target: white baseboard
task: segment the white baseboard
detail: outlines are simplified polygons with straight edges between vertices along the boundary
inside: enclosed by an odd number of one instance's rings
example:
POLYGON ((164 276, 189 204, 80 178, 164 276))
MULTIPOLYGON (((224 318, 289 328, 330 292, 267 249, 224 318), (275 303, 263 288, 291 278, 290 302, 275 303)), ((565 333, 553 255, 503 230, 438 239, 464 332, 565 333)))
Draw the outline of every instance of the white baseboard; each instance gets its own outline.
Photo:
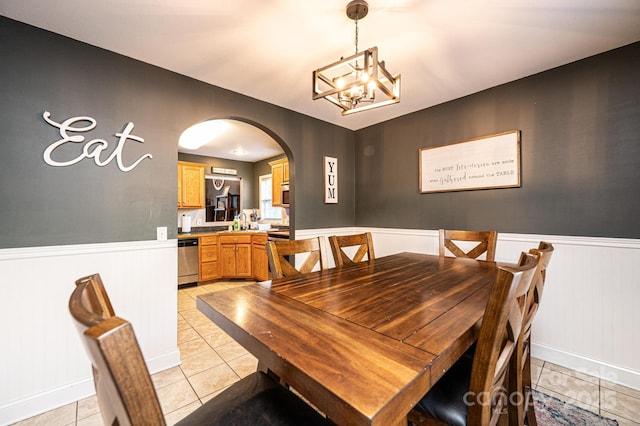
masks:
POLYGON ((608 364, 604 362, 587 358, 573 353, 568 352, 544 345, 532 342, 532 356, 541 360, 553 363, 592 376, 635 389, 640 390, 640 373, 624 368, 608 364))
MULTIPOLYGON (((91 396, 95 394, 94 382, 92 377, 87 377, 86 379, 55 389, 33 395, 0 407, 0 424, 7 425, 24 419, 30 417, 34 413, 42 413, 83 399, 91 396)), ((180 365, 180 352, 178 350, 147 361, 147 366, 151 374, 180 365)))
POLYGON ((9 425, 37 414, 52 410, 76 401, 89 397, 95 393, 93 381, 90 377, 89 379, 52 389, 17 400, 0 407, 0 425, 9 425))
POLYGON ((154 374, 161 371, 177 366, 181 364, 180 352, 177 348, 176 350, 162 355, 150 360, 146 360, 147 366, 150 374, 154 374))

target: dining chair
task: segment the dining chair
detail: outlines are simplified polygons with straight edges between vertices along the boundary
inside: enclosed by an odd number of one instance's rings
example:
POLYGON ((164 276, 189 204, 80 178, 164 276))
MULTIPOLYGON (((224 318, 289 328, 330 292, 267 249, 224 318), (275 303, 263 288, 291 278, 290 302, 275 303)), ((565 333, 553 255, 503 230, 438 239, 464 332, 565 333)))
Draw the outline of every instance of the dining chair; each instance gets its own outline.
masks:
POLYGON ((104 319, 115 316, 115 313, 102 281, 100 274, 94 274, 83 277, 76 280, 76 286, 85 285, 89 287, 89 290, 83 292, 82 294, 85 299, 84 304, 90 307, 91 312, 104 319))
POLYGON ((538 263, 527 296, 520 341, 517 348, 512 357, 512 370, 520 372, 520 374, 510 374, 509 395, 518 396, 510 399, 510 423, 519 425, 526 424, 533 426, 537 425, 532 389, 531 363, 531 332, 532 324, 539 307, 546 278, 546 272, 554 251, 553 245, 544 241, 539 243, 538 248, 530 249, 529 253, 538 257, 538 263))
POLYGON ((328 269, 328 260, 325 240, 322 236, 313 238, 296 240, 281 240, 269 241, 267 244, 267 252, 271 279, 275 279, 307 273, 311 272, 319 262, 320 269, 328 269), (308 255, 298 269, 289 260, 289 256, 298 255, 308 253, 308 255))
POLYGON ((520 335, 526 297, 535 272, 537 257, 522 252, 520 266, 509 267, 505 266, 499 268, 496 279, 491 288, 475 350, 473 357, 463 356, 456 362, 419 402, 410 413, 409 419, 412 423, 421 424, 477 425, 495 425, 506 412, 508 405, 506 392, 508 384, 507 379, 512 353, 516 348, 520 335))
POLYGON ((498 235, 497 231, 493 230, 489 231, 473 231, 453 230, 439 229, 439 256, 445 256, 448 251, 456 257, 463 257, 476 259, 484 253, 486 253, 485 261, 494 261, 498 235), (472 249, 461 248, 468 242, 478 242, 472 249))
MULTIPOLYGON (((69 300, 69 309, 78 329, 93 367, 94 383, 104 425, 166 425, 165 420, 157 394, 131 324, 102 307, 112 306, 99 275, 95 274, 78 280, 69 300)), ((277 382, 265 373, 255 372, 235 383, 199 407, 177 424, 182 425, 297 425, 302 424, 327 425, 331 423, 287 388, 277 382)))
POLYGON ((329 242, 336 267, 349 266, 364 261, 366 255, 366 260, 371 260, 375 259, 374 249, 372 236, 370 232, 364 232, 366 233, 340 236, 329 236, 329 242), (358 247, 351 258, 342 248, 355 247, 358 247))

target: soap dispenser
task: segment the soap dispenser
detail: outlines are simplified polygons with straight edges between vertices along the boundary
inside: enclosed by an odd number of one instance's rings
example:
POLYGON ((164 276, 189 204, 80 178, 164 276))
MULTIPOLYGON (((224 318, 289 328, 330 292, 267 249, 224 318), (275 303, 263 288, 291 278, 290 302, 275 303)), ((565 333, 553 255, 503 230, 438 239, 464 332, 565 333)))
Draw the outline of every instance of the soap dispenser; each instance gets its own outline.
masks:
POLYGON ((233 226, 234 230, 237 231, 239 230, 239 220, 238 216, 235 216, 233 226))

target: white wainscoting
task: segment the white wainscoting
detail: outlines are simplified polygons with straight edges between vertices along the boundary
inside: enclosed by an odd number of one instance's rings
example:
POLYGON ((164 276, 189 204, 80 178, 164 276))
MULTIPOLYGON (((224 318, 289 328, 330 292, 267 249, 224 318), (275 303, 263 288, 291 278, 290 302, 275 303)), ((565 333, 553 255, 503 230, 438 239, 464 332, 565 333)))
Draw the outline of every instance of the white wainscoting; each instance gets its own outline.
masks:
MULTIPOLYGON (((532 354, 538 358, 640 390, 640 279, 637 271, 640 266, 640 240, 630 239, 517 234, 499 234, 496 261, 517 262, 520 252, 537 246, 541 240, 554 244, 555 250, 549 269, 542 304, 534 323, 532 354)), ((438 254, 438 230, 418 230, 352 227, 328 229, 296 230, 296 239, 318 236, 341 235, 368 231, 372 232, 377 257, 405 251, 438 254)))
POLYGON ((94 393, 91 367, 68 311, 68 301, 76 279, 96 272, 100 273, 111 298, 116 313, 132 323, 150 370, 155 372, 180 364, 177 342, 177 244, 175 239, 166 241, 146 241, 9 249, 0 250, 0 271, 2 294, 0 298, 0 343, 2 347, 0 369, 0 425, 9 424, 86 397, 94 393))

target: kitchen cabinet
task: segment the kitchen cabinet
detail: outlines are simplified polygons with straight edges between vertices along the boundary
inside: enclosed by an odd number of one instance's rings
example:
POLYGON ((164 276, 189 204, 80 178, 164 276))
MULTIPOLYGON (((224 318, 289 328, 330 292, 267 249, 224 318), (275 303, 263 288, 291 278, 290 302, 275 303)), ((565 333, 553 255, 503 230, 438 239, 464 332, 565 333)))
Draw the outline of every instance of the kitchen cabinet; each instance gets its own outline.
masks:
POLYGON ((204 165, 196 163, 178 162, 178 208, 204 208, 205 204, 204 165))
POLYGON ((215 235, 210 236, 199 237, 199 281, 207 281, 220 278, 220 271, 218 259, 219 257, 219 236, 215 235))
POLYGON ((289 167, 288 160, 285 158, 268 163, 271 167, 272 181, 272 206, 276 207, 278 206, 282 206, 282 183, 289 183, 289 167))
POLYGON ((220 234, 220 256, 221 266, 220 264, 221 276, 224 278, 252 278, 252 251, 251 234, 220 234))
POLYGON ((259 281, 265 281, 269 279, 268 258, 266 248, 267 238, 267 234, 257 234, 252 236, 252 263, 253 277, 259 281))

